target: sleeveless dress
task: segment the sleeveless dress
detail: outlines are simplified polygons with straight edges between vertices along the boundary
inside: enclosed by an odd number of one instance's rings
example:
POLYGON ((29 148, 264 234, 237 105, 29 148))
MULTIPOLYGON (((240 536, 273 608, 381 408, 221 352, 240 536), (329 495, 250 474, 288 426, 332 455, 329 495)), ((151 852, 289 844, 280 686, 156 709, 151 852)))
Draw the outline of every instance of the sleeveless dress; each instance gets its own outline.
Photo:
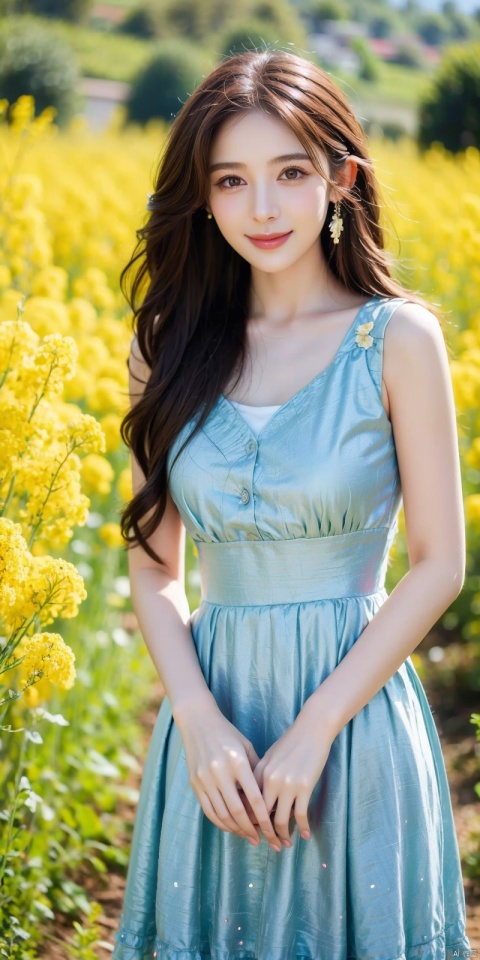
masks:
MULTIPOLYGON (((310 800, 308 814, 312 840, 303 841, 293 820, 292 847, 275 853, 262 835, 258 848, 214 825, 204 813, 190 784, 183 745, 167 696, 163 699, 148 750, 136 816, 122 913, 113 952, 114 960, 340 960, 452 960, 472 955, 466 932, 465 902, 458 846, 444 760, 432 713, 410 656, 384 686, 338 733, 310 800)), ((383 340, 386 324, 403 299, 376 295, 362 306, 330 365, 275 411, 256 436, 233 403, 221 395, 198 436, 189 442, 169 475, 169 489, 198 552, 202 597, 190 620, 192 637, 204 677, 222 713, 252 742, 260 758, 294 721, 306 700, 335 668, 388 597, 384 584, 389 552, 397 530, 402 496, 392 428, 381 401, 383 340), (357 325, 372 321, 371 343, 357 338, 357 325)), ((175 452, 191 432, 193 421, 180 432, 169 453, 168 471, 175 452)))

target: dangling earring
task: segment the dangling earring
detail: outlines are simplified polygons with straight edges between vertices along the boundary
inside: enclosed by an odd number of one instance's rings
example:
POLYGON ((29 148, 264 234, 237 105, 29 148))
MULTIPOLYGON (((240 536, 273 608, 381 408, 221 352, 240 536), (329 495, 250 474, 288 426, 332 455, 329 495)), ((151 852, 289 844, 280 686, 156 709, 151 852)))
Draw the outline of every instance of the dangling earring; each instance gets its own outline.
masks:
POLYGON ((335 201, 334 213, 330 222, 329 228, 334 245, 339 243, 340 234, 343 230, 343 219, 340 215, 340 205, 339 201, 335 201))
POLYGON ((207 213, 207 217, 208 219, 212 219, 212 215, 213 217, 212 213, 207 213))

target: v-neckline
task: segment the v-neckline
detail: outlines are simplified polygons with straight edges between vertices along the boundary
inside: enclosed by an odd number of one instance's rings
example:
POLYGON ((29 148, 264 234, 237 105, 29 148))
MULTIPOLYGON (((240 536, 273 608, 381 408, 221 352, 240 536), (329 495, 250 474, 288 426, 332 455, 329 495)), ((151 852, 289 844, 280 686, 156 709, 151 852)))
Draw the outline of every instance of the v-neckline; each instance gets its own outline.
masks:
POLYGON ((242 425, 247 433, 255 438, 256 442, 267 432, 273 421, 277 421, 286 410, 300 400, 318 382, 330 372, 347 346, 352 332, 356 326, 362 322, 360 318, 370 305, 382 298, 378 293, 367 300, 358 310, 342 341, 333 358, 328 365, 297 391, 284 403, 278 406, 272 415, 256 435, 237 408, 222 392, 219 396, 219 402, 225 404, 227 408, 242 425))

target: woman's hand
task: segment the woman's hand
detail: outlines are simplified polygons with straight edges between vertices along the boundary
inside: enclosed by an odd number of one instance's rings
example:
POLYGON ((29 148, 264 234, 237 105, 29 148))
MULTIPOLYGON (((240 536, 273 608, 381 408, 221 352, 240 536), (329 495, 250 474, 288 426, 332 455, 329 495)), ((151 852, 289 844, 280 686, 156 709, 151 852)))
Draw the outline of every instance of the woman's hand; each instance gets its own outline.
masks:
POLYGON ((197 796, 205 815, 220 829, 246 837, 256 846, 260 841, 259 832, 247 813, 237 785, 237 781, 261 830, 269 843, 281 847, 252 768, 260 761, 251 742, 219 711, 209 711, 193 714, 181 722, 180 729, 184 745, 190 783, 197 796))
POLYGON ((309 839, 310 831, 307 814, 307 810, 312 792, 325 766, 332 744, 331 736, 320 728, 316 728, 313 736, 311 722, 301 712, 295 721, 277 741, 268 749, 263 757, 254 768, 253 774, 263 795, 267 809, 270 815, 276 803, 276 809, 273 819, 275 830, 282 841, 290 841, 288 822, 292 815, 296 821, 301 835, 306 831, 305 839, 309 839))

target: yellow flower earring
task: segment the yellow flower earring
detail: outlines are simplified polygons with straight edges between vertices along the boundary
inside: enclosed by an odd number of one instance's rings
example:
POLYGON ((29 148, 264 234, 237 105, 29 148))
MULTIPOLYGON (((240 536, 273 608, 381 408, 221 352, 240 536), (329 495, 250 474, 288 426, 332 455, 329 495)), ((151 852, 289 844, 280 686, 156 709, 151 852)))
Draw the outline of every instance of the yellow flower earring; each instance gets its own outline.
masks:
POLYGON ((334 212, 331 220, 329 224, 329 228, 334 245, 339 243, 340 235, 343 230, 343 219, 340 215, 340 205, 339 201, 335 201, 334 212))

